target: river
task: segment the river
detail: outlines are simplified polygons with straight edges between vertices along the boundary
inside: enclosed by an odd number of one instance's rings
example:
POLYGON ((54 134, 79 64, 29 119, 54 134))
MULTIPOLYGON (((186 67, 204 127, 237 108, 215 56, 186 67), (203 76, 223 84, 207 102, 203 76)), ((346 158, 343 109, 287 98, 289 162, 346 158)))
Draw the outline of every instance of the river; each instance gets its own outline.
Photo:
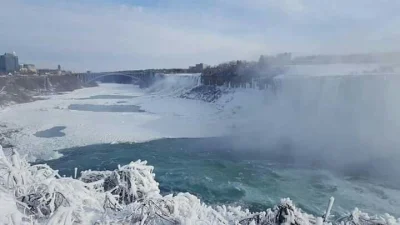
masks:
POLYGON ((273 206, 282 198, 289 197, 307 212, 322 216, 330 196, 337 198, 333 213, 340 215, 346 214, 356 207, 373 214, 389 213, 399 217, 400 208, 398 166, 397 139, 399 107, 394 103, 399 91, 397 77, 390 80, 378 78, 313 78, 277 80, 277 90, 231 89, 223 88, 221 97, 212 102, 208 102, 182 97, 191 90, 199 86, 199 77, 192 75, 170 76, 147 89, 140 89, 131 85, 103 84, 99 87, 84 89, 32 103, 13 106, 3 111, 1 115, 3 119, 14 126, 24 128, 14 138, 18 143, 17 148, 32 160, 44 161, 64 175, 71 176, 75 167, 81 170, 109 170, 138 159, 145 160, 155 167, 156 178, 163 193, 191 192, 210 205, 219 204, 239 205, 257 211, 273 206), (30 116, 17 117, 26 114, 30 116))

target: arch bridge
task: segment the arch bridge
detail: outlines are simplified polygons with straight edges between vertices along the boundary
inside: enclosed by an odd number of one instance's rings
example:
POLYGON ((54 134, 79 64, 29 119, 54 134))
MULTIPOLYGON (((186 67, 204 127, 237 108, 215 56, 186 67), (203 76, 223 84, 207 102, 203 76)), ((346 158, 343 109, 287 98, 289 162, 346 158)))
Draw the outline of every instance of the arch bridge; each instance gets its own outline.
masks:
POLYGON ((153 79, 155 74, 151 71, 124 71, 120 72, 112 72, 86 73, 81 73, 75 74, 80 81, 84 84, 89 84, 96 81, 100 81, 102 78, 112 76, 119 76, 128 77, 132 79, 132 84, 136 84, 142 87, 145 86, 149 85, 150 83, 153 79))

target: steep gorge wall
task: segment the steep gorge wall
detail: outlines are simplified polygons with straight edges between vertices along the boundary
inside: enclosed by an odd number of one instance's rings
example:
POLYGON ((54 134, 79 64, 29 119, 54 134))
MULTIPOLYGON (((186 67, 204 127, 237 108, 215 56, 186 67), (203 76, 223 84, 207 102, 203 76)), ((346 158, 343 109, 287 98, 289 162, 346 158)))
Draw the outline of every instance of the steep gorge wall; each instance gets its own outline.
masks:
POLYGON ((42 95, 68 91, 72 91, 83 87, 83 85, 80 81, 75 75, 64 75, 62 76, 30 76, 0 77, 0 106, 8 105, 12 104, 29 102, 34 100, 33 96, 38 95, 42 95))

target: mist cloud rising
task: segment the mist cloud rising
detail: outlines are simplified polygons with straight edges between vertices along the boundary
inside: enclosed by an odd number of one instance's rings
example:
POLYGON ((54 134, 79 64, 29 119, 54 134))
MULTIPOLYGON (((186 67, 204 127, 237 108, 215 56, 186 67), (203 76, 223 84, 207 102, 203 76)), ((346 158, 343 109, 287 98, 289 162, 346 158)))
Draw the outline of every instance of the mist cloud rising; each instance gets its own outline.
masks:
POLYGON ((395 50, 400 34, 395 28, 400 24, 400 19, 397 13, 400 9, 399 3, 395 0, 378 1, 366 0, 345 1, 287 0, 282 1, 272 0, 262 1, 258 0, 242 1, 210 0, 199 3, 191 3, 176 0, 162 1, 103 1, 75 0, 71 1, 25 0, 1 0, 0 17, 0 25, 2 29, 0 37, 0 51, 16 51, 20 57, 21 62, 34 63, 41 67, 56 67, 57 63, 71 69, 80 70, 105 70, 174 67, 184 67, 199 62, 211 64, 234 59, 255 59, 261 54, 283 51, 304 52, 322 52, 349 51, 358 52, 386 50, 395 50))
POLYGON ((262 98, 259 94, 245 94, 234 101, 243 108, 240 113, 239 120, 235 121, 237 129, 232 132, 235 137, 232 141, 233 147, 241 151, 244 149, 260 151, 262 157, 270 158, 278 157, 278 161, 287 161, 291 163, 307 165, 317 165, 317 168, 328 168, 344 172, 349 175, 364 176, 373 176, 384 179, 390 179, 392 183, 400 184, 399 176, 400 168, 398 163, 400 159, 400 141, 398 137, 400 130, 400 107, 396 102, 400 95, 399 80, 398 76, 393 75, 385 78, 381 76, 372 76, 326 77, 279 79, 275 81, 277 86, 276 91, 271 90, 264 93, 262 98))

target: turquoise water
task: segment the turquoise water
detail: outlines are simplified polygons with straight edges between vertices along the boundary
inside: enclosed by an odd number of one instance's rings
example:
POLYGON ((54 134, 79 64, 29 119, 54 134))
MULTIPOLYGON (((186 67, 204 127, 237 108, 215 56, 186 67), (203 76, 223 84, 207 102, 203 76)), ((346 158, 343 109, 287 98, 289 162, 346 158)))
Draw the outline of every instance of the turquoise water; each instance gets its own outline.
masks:
POLYGON ((122 165, 139 159, 146 160, 155 167, 156 180, 160 183, 160 188, 163 193, 189 192, 196 195, 205 202, 209 204, 219 204, 240 205, 255 211, 262 210, 277 204, 281 198, 288 197, 307 212, 322 216, 326 208, 329 197, 333 196, 337 199, 333 209, 335 214, 344 214, 357 207, 366 212, 379 213, 390 213, 394 215, 399 215, 400 209, 399 191, 374 184, 371 180, 361 179, 354 179, 344 174, 329 172, 318 167, 298 164, 293 164, 281 155, 267 153, 261 150, 249 149, 238 149, 234 147, 228 138, 203 138, 193 139, 182 138, 178 139, 164 139, 142 143, 132 144, 109 144, 80 147, 61 151, 65 156, 59 159, 45 162, 63 175, 72 176, 75 166, 80 170, 114 170, 118 164, 122 165))

